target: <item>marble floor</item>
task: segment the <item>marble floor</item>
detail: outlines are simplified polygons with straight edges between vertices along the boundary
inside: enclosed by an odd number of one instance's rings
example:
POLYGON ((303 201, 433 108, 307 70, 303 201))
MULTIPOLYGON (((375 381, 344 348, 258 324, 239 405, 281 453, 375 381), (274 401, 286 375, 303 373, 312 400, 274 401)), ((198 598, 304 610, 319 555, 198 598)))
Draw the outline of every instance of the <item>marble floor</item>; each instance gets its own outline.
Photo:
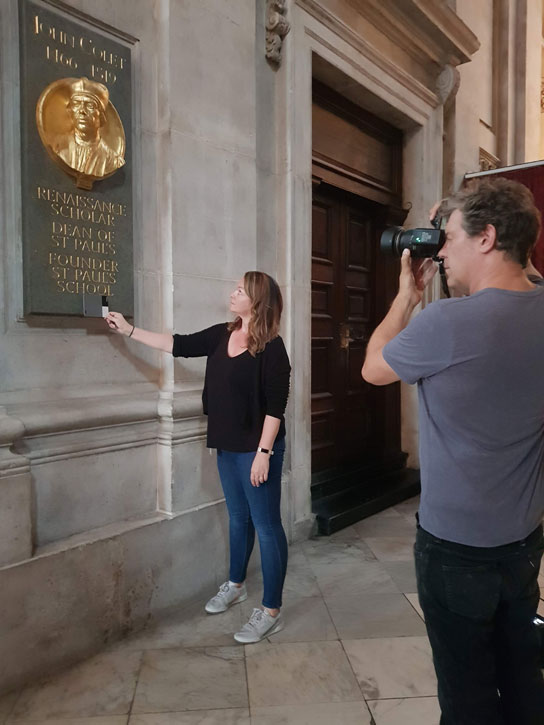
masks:
POLYGON ((294 725, 439 725, 439 711, 430 649, 416 595, 412 553, 417 499, 412 499, 327 538, 314 539, 291 547, 284 601, 285 630, 256 645, 240 646, 231 637, 260 601, 261 584, 257 576, 248 580, 249 600, 220 615, 206 615, 200 602, 158 623, 92 659, 26 689, 0 699, 0 725, 294 725))

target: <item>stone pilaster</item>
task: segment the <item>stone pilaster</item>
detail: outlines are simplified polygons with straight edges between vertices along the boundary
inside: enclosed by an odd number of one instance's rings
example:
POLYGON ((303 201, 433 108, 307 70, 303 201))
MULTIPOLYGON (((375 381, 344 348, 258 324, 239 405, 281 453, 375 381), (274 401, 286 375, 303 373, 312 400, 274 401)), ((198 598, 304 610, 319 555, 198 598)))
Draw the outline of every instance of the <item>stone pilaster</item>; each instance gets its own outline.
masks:
POLYGON ((24 426, 19 420, 8 415, 5 408, 0 406, 0 566, 8 565, 29 558, 32 553, 31 481, 29 459, 12 451, 13 443, 24 435, 24 426))

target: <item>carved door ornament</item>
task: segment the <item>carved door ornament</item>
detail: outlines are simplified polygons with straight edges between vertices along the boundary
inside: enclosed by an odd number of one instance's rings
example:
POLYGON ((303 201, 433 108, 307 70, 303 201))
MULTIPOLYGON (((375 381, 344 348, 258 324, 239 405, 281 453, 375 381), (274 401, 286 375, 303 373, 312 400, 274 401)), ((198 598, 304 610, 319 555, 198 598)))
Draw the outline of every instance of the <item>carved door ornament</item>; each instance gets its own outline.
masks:
POLYGON ((36 122, 41 140, 53 161, 66 173, 74 177, 77 188, 90 190, 94 182, 109 177, 125 164, 124 158, 126 145, 125 134, 121 120, 115 108, 109 99, 109 91, 105 85, 83 77, 79 78, 63 78, 48 85, 40 95, 36 109, 36 122))
POLYGON ((287 7, 287 0, 267 0, 266 15, 266 57, 272 63, 278 66, 281 62, 281 51, 284 37, 289 33, 290 28, 290 24, 286 17, 287 7))

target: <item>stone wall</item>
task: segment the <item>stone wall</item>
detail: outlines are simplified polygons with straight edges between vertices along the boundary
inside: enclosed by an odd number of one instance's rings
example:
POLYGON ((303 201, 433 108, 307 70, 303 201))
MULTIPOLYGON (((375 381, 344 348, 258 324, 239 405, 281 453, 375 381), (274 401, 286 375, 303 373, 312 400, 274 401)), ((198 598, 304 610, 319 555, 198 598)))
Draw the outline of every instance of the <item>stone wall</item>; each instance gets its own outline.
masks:
POLYGON ((540 159, 540 92, 542 60, 542 0, 484 0, 476 4, 468 0, 458 0, 456 4, 458 14, 478 36, 480 46, 471 63, 460 67, 460 87, 456 99, 454 139, 448 141, 455 143, 455 168, 452 186, 459 187, 465 173, 532 161, 540 159))
MULTIPOLYGON (((214 460, 205 446, 205 420, 201 413, 202 360, 176 360, 110 334, 101 320, 58 318, 23 319, 19 183, 17 2, 9 0, 0 7, 2 32, 1 93, 2 134, 1 207, 1 248, 3 267, 0 294, 4 303, 0 329, 0 566, 0 584, 5 594, 0 635, 0 692, 48 670, 84 657, 166 609, 208 596, 227 575, 227 517, 214 460)), ((275 178, 274 120, 265 107, 274 108, 275 71, 264 61, 264 1, 242 0, 130 1, 72 0, 67 4, 138 39, 134 53, 135 267, 136 325, 149 329, 191 332, 228 318, 228 294, 243 273, 257 265, 278 276, 274 215, 264 214, 258 224, 257 208, 274 207, 269 181, 275 178), (257 120, 256 100, 259 92, 263 103, 257 120), (256 33, 262 35, 263 47, 256 48, 256 33)), ((285 518, 291 534, 289 496, 285 497, 285 518)), ((301 517, 310 521, 309 505, 301 517)), ((284 486, 290 481, 287 461, 284 486)))

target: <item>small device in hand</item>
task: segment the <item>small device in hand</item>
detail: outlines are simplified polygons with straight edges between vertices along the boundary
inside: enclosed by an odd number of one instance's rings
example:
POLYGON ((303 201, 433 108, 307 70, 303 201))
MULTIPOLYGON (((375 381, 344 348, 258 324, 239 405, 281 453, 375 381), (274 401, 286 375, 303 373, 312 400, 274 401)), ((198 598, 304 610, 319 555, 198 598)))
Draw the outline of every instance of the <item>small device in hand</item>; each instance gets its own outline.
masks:
POLYGON ((84 294, 83 295, 83 314, 87 317, 99 317, 104 318, 108 315, 109 311, 108 299, 107 296, 84 294))

